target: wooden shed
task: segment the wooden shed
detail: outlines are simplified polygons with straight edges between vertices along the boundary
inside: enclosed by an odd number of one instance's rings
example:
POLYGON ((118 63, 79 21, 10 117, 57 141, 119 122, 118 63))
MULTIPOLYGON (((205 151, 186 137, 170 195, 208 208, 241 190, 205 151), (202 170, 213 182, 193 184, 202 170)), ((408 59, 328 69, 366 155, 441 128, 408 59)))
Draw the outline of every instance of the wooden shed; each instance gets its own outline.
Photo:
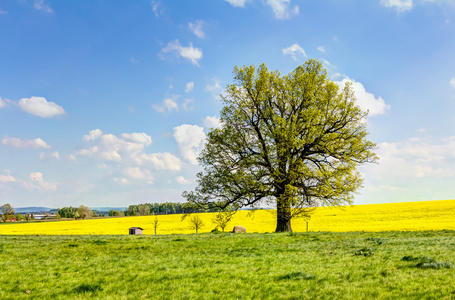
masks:
POLYGON ((143 233, 143 229, 140 227, 131 227, 129 230, 129 234, 132 235, 141 235, 143 233))

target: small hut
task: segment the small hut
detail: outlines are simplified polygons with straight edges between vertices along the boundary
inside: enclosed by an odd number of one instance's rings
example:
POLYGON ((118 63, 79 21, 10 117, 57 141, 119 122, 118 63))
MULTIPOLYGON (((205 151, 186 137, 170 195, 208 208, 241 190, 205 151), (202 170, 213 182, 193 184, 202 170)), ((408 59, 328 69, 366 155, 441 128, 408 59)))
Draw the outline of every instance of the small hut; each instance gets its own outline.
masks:
POLYGON ((132 235, 142 235, 143 231, 144 230, 140 227, 131 227, 129 230, 129 234, 132 235))

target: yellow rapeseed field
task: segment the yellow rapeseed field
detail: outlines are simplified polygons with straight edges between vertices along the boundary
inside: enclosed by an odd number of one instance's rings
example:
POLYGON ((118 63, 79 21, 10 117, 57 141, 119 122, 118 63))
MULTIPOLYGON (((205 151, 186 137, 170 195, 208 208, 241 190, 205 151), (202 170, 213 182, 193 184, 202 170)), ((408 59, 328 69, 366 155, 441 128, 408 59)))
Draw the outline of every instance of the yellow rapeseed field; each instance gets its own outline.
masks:
MULTIPOLYGON (((440 201, 429 201, 350 206, 342 207, 325 207, 317 208, 308 223, 310 231, 335 231, 339 232, 356 231, 402 231, 439 230, 446 229, 455 230, 455 200, 444 200, 440 201)), ((101 219, 94 219, 67 221, 43 222, 4 224, 0 225, 0 234, 13 235, 119 235, 128 234, 129 227, 142 227, 145 234, 154 234, 154 222, 155 216, 139 216, 135 217, 117 217, 101 219)), ((253 213, 246 211, 239 211, 228 225, 227 230, 232 230, 233 226, 238 225, 244 226, 248 232, 274 232, 276 224, 276 215, 274 210, 259 210, 253 213)), ((185 234, 194 232, 190 227, 189 217, 182 221, 180 215, 159 215, 157 234, 185 234)), ((203 220, 205 225, 199 232, 208 232, 216 227, 212 222, 213 213, 198 214, 203 220)), ((301 219, 292 220, 292 229, 297 232, 306 231, 306 221, 301 219)))

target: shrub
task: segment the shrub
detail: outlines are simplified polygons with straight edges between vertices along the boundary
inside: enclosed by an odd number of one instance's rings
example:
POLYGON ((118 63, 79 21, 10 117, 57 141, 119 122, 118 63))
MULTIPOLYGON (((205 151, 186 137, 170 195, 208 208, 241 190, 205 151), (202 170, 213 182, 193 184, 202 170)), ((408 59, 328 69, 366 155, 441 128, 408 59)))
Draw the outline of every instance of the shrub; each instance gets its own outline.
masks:
POLYGON ((363 247, 365 248, 362 248, 356 251, 355 254, 357 256, 362 256, 369 257, 374 255, 374 252, 369 248, 363 247))

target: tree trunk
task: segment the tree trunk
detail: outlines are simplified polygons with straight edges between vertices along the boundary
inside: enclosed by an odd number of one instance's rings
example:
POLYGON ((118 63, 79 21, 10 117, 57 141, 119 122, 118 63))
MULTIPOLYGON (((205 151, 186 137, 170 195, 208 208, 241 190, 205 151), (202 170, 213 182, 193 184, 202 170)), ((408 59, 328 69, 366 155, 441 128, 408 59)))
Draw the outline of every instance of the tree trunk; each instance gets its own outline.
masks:
POLYGON ((283 203, 287 201, 282 201, 282 203, 277 203, 277 223, 276 232, 292 232, 291 223, 291 208, 289 204, 287 203, 283 203))

